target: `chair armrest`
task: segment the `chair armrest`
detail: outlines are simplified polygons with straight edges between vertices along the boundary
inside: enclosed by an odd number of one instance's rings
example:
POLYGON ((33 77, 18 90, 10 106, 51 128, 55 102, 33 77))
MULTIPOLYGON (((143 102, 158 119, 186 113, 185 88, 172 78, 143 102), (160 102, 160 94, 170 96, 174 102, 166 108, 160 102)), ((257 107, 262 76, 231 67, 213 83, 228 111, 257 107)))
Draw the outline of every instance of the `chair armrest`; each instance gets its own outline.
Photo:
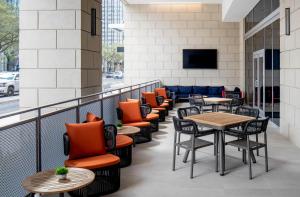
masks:
POLYGON ((116 147, 116 141, 117 129, 115 125, 109 124, 104 126, 104 132, 106 143, 106 145, 108 152, 112 152, 115 151, 116 147))
POLYGON ((67 156, 69 155, 70 151, 70 141, 69 137, 67 133, 64 133, 63 137, 64 149, 64 155, 67 156))
POLYGON ((147 105, 143 104, 145 105, 141 105, 140 107, 142 118, 146 118, 148 114, 152 113, 151 112, 151 108, 147 105))
POLYGON ((123 113, 121 109, 120 108, 116 108, 117 116, 118 120, 122 121, 123 117, 123 113))

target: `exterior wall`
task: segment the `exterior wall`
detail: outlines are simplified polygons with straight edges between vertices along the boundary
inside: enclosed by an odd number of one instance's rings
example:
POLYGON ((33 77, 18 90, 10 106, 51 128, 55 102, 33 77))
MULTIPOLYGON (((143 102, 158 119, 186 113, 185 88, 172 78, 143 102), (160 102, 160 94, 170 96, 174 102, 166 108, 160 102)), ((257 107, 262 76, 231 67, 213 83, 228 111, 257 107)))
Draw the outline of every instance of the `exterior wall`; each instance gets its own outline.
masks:
POLYGON ((160 5, 125 5, 125 36, 124 40, 125 52, 125 80, 127 84, 156 79, 160 79, 165 85, 224 85, 230 89, 240 85, 240 54, 239 23, 225 23, 221 21, 221 11, 222 9, 220 5, 192 4, 162 4, 160 5), (218 49, 218 70, 204 70, 196 69, 192 70, 182 69, 182 49, 202 49, 218 49))
POLYGON ((101 4, 99 0, 22 0, 20 3, 20 106, 23 108, 40 106, 97 92, 101 90, 101 10, 101 4), (90 31, 90 12, 91 8, 97 8, 97 36, 91 36, 90 31))
POLYGON ((281 59, 281 79, 280 83, 281 91, 281 103, 280 107, 281 113, 281 133, 288 137, 294 143, 300 147, 300 104, 299 100, 300 96, 300 21, 299 23, 300 15, 300 0, 281 0, 280 4, 280 13, 281 23, 280 31, 281 59), (285 33, 285 8, 291 8, 291 35, 286 37, 285 33))

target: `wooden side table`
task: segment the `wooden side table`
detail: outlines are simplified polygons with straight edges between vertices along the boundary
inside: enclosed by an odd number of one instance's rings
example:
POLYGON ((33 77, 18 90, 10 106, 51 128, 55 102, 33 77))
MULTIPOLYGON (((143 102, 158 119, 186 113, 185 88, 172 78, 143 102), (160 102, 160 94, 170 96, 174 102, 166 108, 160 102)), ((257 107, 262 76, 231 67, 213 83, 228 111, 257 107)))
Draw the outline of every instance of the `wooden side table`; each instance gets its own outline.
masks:
POLYGON ((132 126, 122 126, 122 128, 118 129, 118 134, 123 135, 125 135, 131 137, 133 140, 133 145, 135 148, 135 134, 139 133, 140 132, 140 128, 132 126))
MULTIPOLYGON (((83 188, 92 183, 95 178, 95 174, 91 171, 87 169, 77 168, 68 168, 69 172, 66 180, 59 180, 55 173, 55 169, 40 172, 34 175, 28 177, 22 182, 22 186, 28 191, 35 194, 35 197, 38 197, 42 195, 57 194, 61 197, 63 197, 65 192, 68 192, 83 188)), ((87 190, 84 195, 87 196, 87 190)))

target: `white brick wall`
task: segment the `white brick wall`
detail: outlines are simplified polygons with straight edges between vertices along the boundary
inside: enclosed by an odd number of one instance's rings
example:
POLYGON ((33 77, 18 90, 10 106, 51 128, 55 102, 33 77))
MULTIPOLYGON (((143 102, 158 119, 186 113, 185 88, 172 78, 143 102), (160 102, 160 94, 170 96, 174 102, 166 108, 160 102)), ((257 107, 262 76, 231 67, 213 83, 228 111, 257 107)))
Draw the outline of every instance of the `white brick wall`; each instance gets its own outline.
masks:
POLYGON ((100 0, 22 0, 20 6, 20 107, 35 107, 84 95, 97 92, 101 90, 101 42, 101 32, 100 9, 101 5, 100 0), (90 8, 97 8, 98 23, 97 36, 91 36, 90 31, 90 8))
POLYGON ((280 43, 281 47, 281 79, 280 83, 281 91, 281 104, 280 102, 281 117, 280 122, 281 126, 281 133, 289 138, 293 142, 300 147, 300 106, 299 102, 300 94, 300 27, 299 23, 300 13, 300 4, 298 0, 280 0, 281 18, 281 25, 280 29, 281 35, 280 43), (285 33, 285 26, 284 9, 288 7, 291 9, 291 35, 286 37, 285 33))
POLYGON ((167 85, 224 85, 230 89, 240 85, 240 76, 239 72, 240 66, 240 46, 239 23, 223 23, 221 20, 221 7, 218 5, 194 4, 182 4, 178 5, 174 4, 165 4, 161 5, 126 5, 125 12, 125 79, 127 83, 139 82, 157 78, 167 85), (182 49, 218 49, 218 70, 187 70, 182 69, 182 49))

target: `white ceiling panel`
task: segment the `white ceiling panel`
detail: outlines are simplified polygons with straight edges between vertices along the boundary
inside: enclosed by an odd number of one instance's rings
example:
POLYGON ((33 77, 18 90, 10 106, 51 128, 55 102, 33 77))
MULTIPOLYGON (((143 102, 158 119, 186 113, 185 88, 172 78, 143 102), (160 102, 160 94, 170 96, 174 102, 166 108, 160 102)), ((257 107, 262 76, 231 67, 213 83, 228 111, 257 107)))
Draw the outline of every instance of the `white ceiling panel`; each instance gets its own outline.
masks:
POLYGON ((208 3, 214 4, 218 4, 222 3, 222 0, 123 0, 129 4, 160 4, 177 3, 203 3, 210 4, 208 3))

